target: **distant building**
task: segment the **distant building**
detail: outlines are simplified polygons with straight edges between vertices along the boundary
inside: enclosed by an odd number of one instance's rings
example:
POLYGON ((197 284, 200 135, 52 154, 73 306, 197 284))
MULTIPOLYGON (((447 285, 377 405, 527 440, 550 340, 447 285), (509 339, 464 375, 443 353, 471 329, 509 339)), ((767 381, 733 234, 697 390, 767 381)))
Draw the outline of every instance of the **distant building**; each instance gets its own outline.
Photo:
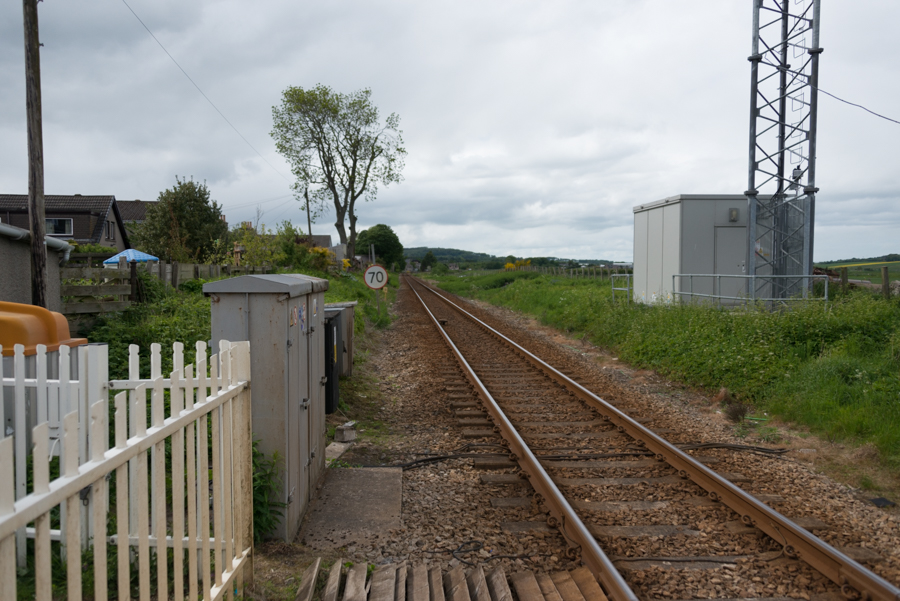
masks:
POLYGON ((142 224, 146 219, 146 215, 149 208, 158 204, 158 201, 126 200, 117 200, 116 203, 118 207, 126 230, 130 237, 134 235, 136 225, 142 224))
MULTIPOLYGON (((124 225, 124 221, 114 196, 84 196, 78 194, 70 196, 52 195, 45 195, 45 234, 68 243, 73 242, 81 244, 96 244, 108 247, 115 253, 131 248, 128 233, 124 225)), ((27 195, 0 194, 0 222, 28 230, 29 226, 28 218, 27 195)))
POLYGON ((452 271, 459 271, 460 269, 459 265, 455 263, 452 263, 448 264, 448 269, 452 271))
MULTIPOLYGON (((32 300, 30 271, 31 265, 31 236, 28 230, 9 225, 5 220, 7 214, 3 214, 4 224, 0 226, 0 283, 0 301, 27 304, 31 304, 32 300)), ((61 281, 59 275, 60 265, 67 261, 72 248, 67 243, 52 236, 45 236, 47 252, 47 261, 46 298, 50 311, 62 311, 60 292, 61 281)))
MULTIPOLYGON (((332 239, 330 235, 315 235, 315 234, 311 236, 313 246, 332 249, 332 239)), ((299 238, 299 242, 303 244, 307 244, 310 237, 307 235, 301 235, 299 238)))

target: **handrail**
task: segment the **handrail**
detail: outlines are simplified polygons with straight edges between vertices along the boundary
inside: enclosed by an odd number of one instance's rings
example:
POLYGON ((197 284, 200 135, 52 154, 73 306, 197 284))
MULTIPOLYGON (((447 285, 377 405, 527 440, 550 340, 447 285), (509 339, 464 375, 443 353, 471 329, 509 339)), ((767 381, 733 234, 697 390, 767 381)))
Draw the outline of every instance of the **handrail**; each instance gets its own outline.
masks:
MULTIPOLYGON (((828 301, 828 287, 829 279, 827 275, 754 275, 732 274, 672 274, 672 294, 681 297, 685 296, 689 297, 708 298, 719 300, 758 301, 763 302, 796 302, 808 299, 828 301), (756 297, 756 281, 761 280, 774 280, 776 279, 808 280, 825 280, 824 298, 820 299, 812 298, 805 294, 800 297, 756 297), (721 294, 722 288, 721 282, 722 278, 741 279, 749 281, 751 294, 735 296, 721 294), (694 278, 713 278, 713 294, 693 292, 694 278), (689 291, 679 291, 676 278, 688 278, 689 291)), ((809 287, 808 282, 802 287, 805 292, 809 287)))

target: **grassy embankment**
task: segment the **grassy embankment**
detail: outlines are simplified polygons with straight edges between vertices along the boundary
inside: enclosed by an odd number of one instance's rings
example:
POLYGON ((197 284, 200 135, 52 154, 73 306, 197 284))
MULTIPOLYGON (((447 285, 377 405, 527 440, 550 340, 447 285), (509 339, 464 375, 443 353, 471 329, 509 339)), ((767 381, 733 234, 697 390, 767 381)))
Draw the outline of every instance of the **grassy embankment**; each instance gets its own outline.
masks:
POLYGON ((736 397, 784 420, 796 423, 829 440, 876 446, 881 464, 892 469, 900 468, 900 301, 887 301, 868 291, 854 291, 826 304, 819 302, 800 303, 781 313, 757 309, 730 311, 698 306, 646 306, 612 302, 609 280, 570 279, 523 272, 471 277, 455 275, 438 278, 443 289, 530 314, 546 324, 589 339, 592 343, 610 349, 632 365, 648 368, 689 385, 710 388, 727 387, 736 397))

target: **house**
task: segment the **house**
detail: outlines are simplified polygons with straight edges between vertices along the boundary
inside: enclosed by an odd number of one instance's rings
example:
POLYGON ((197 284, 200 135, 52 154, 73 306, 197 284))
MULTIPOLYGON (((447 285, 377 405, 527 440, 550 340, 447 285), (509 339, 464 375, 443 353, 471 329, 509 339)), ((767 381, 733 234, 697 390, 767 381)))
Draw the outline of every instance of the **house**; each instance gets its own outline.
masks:
MULTIPOLYGON (((96 244, 108 247, 115 253, 131 248, 128 234, 124 227, 123 219, 114 196, 84 196, 78 194, 70 196, 45 195, 45 213, 46 235, 68 243, 73 242, 81 244, 96 244)), ((27 195, 0 194, 0 222, 24 229, 29 230, 27 202, 27 195)))
MULTIPOLYGON (((313 246, 317 247, 328 248, 332 248, 332 239, 330 235, 317 235, 313 234, 312 237, 312 242, 313 246)), ((307 244, 310 236, 304 235, 300 235, 300 243, 307 244)))
MULTIPOLYGON (((32 299, 30 270, 31 260, 31 236, 29 230, 9 225, 5 221, 0 226, 0 280, 3 284, 0 288, 0 301, 31 304, 32 299)), ((60 293, 60 265, 68 260, 72 247, 63 241, 51 236, 45 236, 47 252, 47 292, 46 299, 50 310, 60 312, 62 308, 60 293)))
POLYGON ((145 221, 147 212, 150 207, 158 204, 158 201, 144 201, 137 199, 135 200, 115 200, 117 205, 126 230, 129 236, 133 236, 134 232, 134 226, 142 224, 145 221))

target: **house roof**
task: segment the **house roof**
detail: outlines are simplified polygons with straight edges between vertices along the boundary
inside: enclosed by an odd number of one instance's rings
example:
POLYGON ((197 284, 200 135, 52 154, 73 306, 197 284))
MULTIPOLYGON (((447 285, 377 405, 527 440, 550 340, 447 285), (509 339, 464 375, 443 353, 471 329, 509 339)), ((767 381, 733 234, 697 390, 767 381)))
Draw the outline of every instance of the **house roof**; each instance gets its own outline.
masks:
MULTIPOLYGON (((332 239, 330 235, 317 235, 313 234, 312 237, 312 241, 314 245, 318 247, 331 248, 332 246, 332 239)), ((301 234, 300 237, 305 241, 310 237, 305 234, 301 234)))
POLYGON ((117 200, 116 202, 123 220, 126 222, 143 222, 146 217, 146 213, 149 207, 158 203, 158 201, 143 201, 138 199, 136 200, 117 200))
MULTIPOLYGON (((98 213, 107 214, 111 205, 115 200, 115 196, 89 196, 75 195, 71 196, 53 195, 45 195, 45 211, 53 211, 98 213)), ((17 211, 27 211, 28 195, 0 194, 0 210, 17 211)))
MULTIPOLYGON (((115 196, 107 195, 84 196, 76 193, 76 195, 45 195, 45 215, 50 216, 55 213, 81 213, 98 216, 89 242, 98 242, 101 238, 106 221, 111 209, 119 224, 124 224, 116 202, 115 196)), ((15 213, 27 213, 28 195, 0 194, 0 211, 7 211, 15 213)), ((120 231, 126 248, 131 248, 130 241, 123 226, 120 231)))

